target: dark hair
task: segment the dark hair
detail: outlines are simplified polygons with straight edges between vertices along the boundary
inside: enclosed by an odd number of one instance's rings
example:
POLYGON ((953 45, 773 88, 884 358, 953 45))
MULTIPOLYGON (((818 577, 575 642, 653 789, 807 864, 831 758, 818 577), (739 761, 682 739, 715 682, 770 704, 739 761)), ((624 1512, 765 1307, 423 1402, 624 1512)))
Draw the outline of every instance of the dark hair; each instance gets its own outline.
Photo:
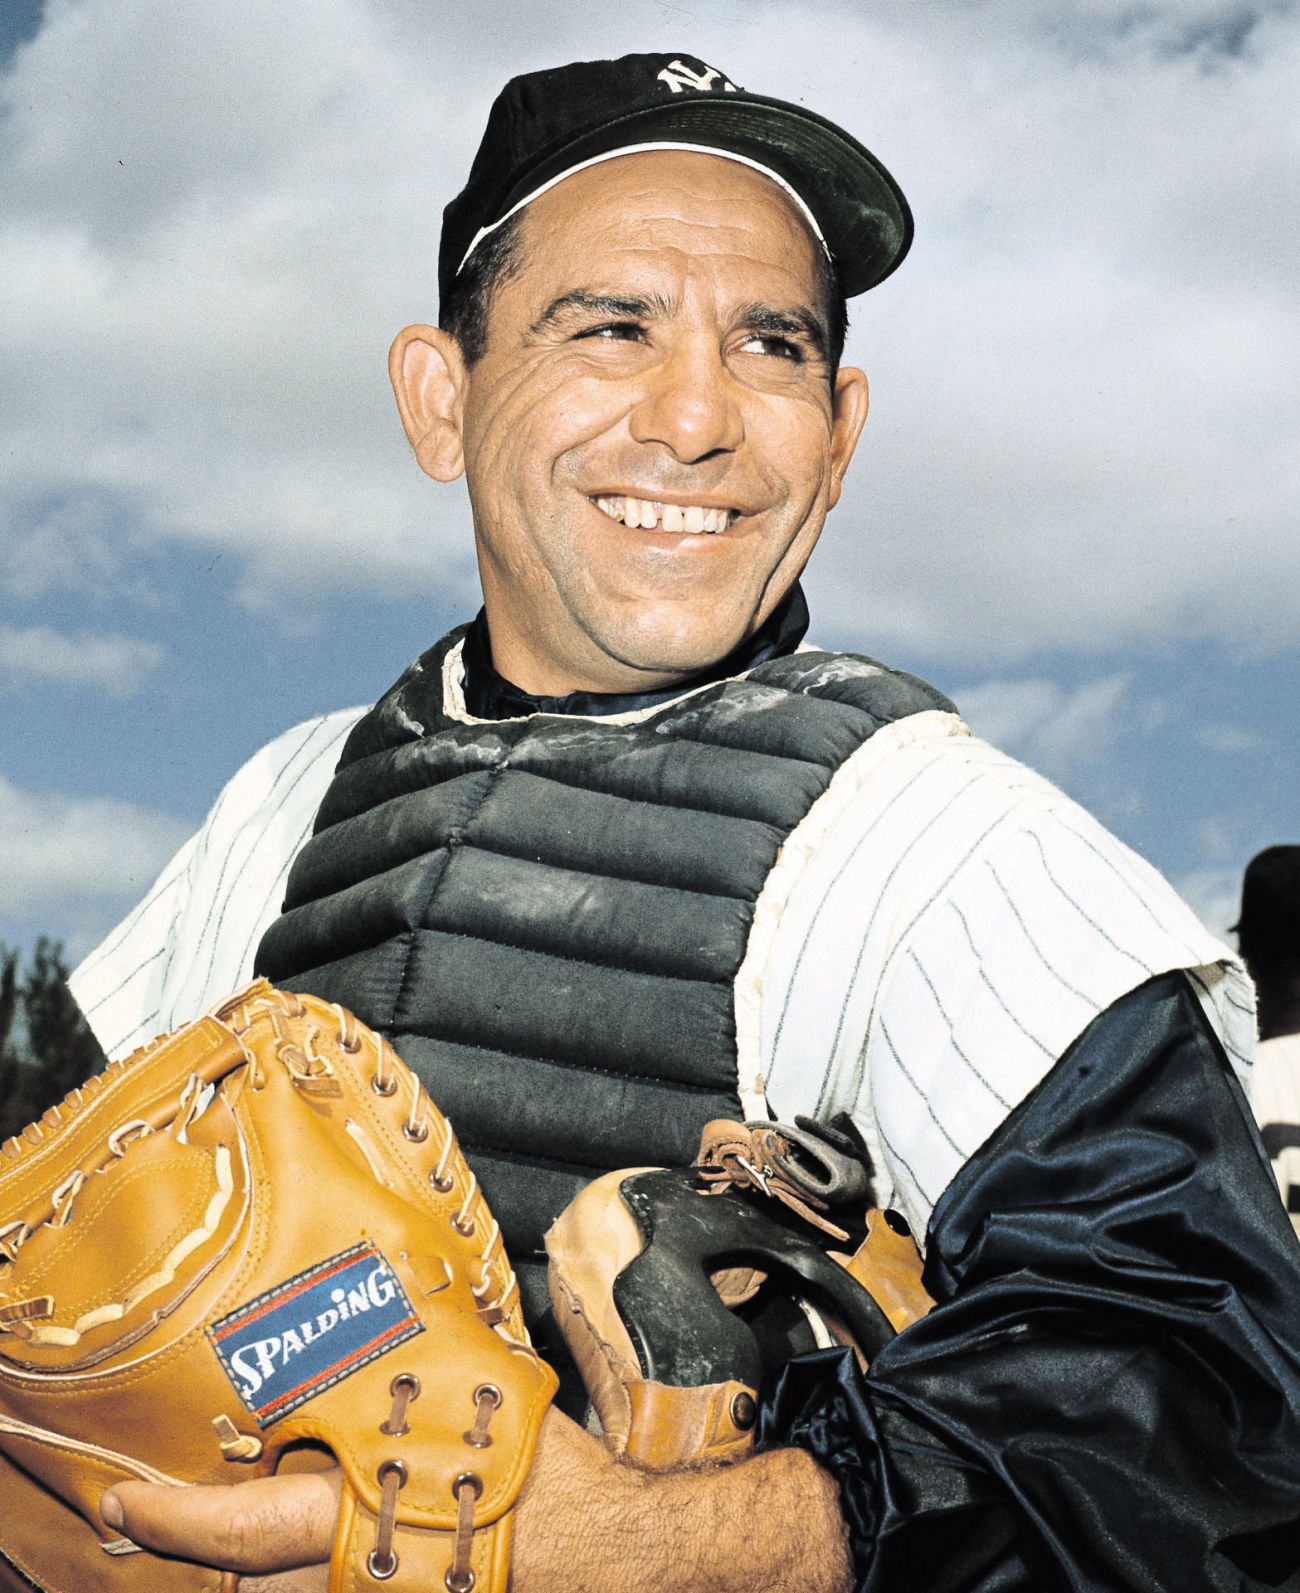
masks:
MULTIPOLYGON (((521 262, 520 225, 524 210, 520 210, 503 222, 478 245, 455 280, 453 291, 440 303, 439 327, 456 338, 467 365, 474 366, 486 351, 490 307, 497 288, 518 270, 521 262)), ((819 246, 815 249, 818 294, 825 309, 829 376, 832 383, 838 370, 848 327, 847 301, 838 277, 824 249, 819 246)))
POLYGON ((456 338, 467 365, 473 366, 481 359, 487 344, 489 311, 496 289, 520 267, 519 232, 523 209, 504 221, 479 244, 457 276, 451 293, 442 300, 439 311, 439 327, 456 338))
POLYGON ((829 379, 834 384, 842 356, 849 323, 847 300, 838 276, 824 248, 819 245, 815 249, 818 291, 825 310, 827 339, 826 353, 829 379))

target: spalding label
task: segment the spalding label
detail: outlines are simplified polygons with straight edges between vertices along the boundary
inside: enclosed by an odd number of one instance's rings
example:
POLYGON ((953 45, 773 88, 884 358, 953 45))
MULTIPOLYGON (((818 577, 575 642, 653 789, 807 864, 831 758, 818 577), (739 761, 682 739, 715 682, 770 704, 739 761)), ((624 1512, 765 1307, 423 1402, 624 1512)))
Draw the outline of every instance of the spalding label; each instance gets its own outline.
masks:
POLYGON ((424 1328, 390 1265, 372 1244, 362 1243, 299 1274, 209 1326, 206 1332, 237 1394, 261 1427, 266 1427, 424 1328))

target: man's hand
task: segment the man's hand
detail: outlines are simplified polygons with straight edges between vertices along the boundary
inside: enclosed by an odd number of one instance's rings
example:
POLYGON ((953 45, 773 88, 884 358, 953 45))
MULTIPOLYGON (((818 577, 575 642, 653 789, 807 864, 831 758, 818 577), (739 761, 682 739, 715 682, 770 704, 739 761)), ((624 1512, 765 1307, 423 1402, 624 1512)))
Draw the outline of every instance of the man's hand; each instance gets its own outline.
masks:
MULTIPOLYGON (((529 1476, 518 1498, 511 1566, 511 1593, 661 1593, 665 1587, 723 1593, 767 1593, 797 1585, 803 1593, 845 1593, 852 1580, 835 1483, 799 1449, 768 1452, 736 1466, 667 1474, 646 1473, 616 1462, 600 1442, 552 1408, 545 1418, 529 1476)), ((241 1593, 323 1593, 339 1495, 338 1472, 279 1476, 228 1487, 167 1488, 131 1481, 107 1492, 101 1508, 106 1520, 143 1547, 244 1573, 277 1573, 241 1584, 241 1593)))
POLYGON ((181 1489, 138 1482, 121 1483, 105 1494, 100 1506, 103 1519, 133 1541, 155 1551, 242 1573, 284 1573, 241 1580, 241 1593, 325 1593, 340 1492, 340 1473, 336 1469, 255 1480, 232 1486, 197 1486, 181 1489))

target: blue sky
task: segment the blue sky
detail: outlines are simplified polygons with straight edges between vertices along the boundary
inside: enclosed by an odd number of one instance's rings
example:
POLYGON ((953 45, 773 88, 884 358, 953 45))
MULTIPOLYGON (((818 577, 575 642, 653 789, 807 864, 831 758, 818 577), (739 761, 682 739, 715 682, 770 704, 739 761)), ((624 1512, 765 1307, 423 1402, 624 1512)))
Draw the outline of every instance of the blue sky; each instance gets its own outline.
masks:
POLYGON ((201 9, 152 0, 3 0, 0 30, 0 939, 19 945, 49 931, 80 955, 129 907, 243 758, 279 729, 316 711, 371 699, 475 600, 467 506, 460 490, 435 488, 412 465, 385 383, 386 345, 403 323, 435 317, 434 260, 440 208, 460 184, 492 95, 509 74, 568 58, 661 48, 703 56, 749 87, 810 104, 860 135, 901 179, 918 217, 914 253, 895 278, 856 304, 849 353, 872 377, 873 409, 864 445, 808 575, 815 638, 909 667, 950 691, 975 727, 1056 778, 1162 869, 1216 930, 1230 922, 1241 866, 1259 847, 1300 837, 1300 544, 1297 499, 1300 10, 1292 2, 949 0, 744 5, 593 4, 444 6, 415 0, 216 0, 201 9))

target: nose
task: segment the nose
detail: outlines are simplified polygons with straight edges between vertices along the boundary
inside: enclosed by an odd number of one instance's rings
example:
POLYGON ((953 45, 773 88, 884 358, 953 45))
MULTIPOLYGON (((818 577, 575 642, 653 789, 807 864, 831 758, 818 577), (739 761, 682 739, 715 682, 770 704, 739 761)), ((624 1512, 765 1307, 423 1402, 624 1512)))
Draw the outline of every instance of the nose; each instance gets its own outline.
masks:
POLYGON ((745 436, 735 383, 714 340, 703 335, 684 339, 650 372, 648 388, 630 415, 631 434, 640 443, 663 445, 680 463, 697 463, 714 454, 734 451, 745 436))

